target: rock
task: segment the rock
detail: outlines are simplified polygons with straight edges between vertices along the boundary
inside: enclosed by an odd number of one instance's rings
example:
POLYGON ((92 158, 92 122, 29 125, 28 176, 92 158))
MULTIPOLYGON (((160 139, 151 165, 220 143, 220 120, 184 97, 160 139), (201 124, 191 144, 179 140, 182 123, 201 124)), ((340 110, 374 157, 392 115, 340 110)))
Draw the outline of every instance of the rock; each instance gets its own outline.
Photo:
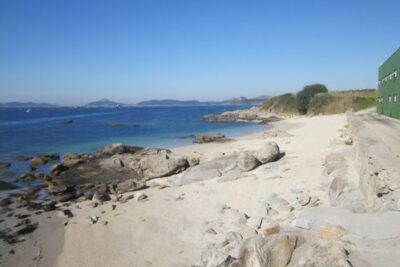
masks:
POLYGON ((129 179, 129 180, 116 184, 116 192, 121 193, 129 192, 137 190, 144 189, 146 186, 145 182, 142 180, 133 179, 129 179))
POLYGON ((124 167, 124 164, 122 160, 118 158, 115 158, 113 162, 116 167, 124 167))
POLYGON ((24 156, 22 155, 18 155, 14 157, 14 160, 22 162, 31 160, 31 157, 24 156))
POLYGON ((56 176, 60 175, 62 172, 68 170, 68 167, 62 164, 56 164, 51 167, 51 175, 56 176))
POLYGON ((9 197, 5 197, 7 198, 2 198, 0 201, 0 205, 1 207, 5 207, 11 204, 12 204, 12 199, 9 197))
POLYGON ((52 202, 43 203, 42 205, 42 209, 47 212, 52 211, 56 209, 56 204, 58 204, 54 201, 50 201, 52 202))
POLYGON ((251 109, 240 110, 223 112, 222 114, 218 115, 211 114, 203 117, 203 120, 214 122, 241 122, 245 121, 246 122, 261 123, 268 124, 266 123, 282 120, 276 114, 270 113, 257 108, 253 108, 251 109))
POLYGON ((239 245, 243 238, 241 234, 236 232, 229 232, 225 237, 222 242, 214 244, 209 244, 206 249, 202 252, 201 257, 199 261, 195 266, 227 266, 232 262, 232 256, 230 255, 235 249, 239 247, 239 245))
POLYGON ((263 164, 276 160, 280 157, 280 150, 278 145, 274 142, 267 142, 262 148, 258 149, 255 153, 255 157, 263 164))
POLYGON ((10 167, 11 165, 11 163, 5 162, 0 162, 0 169, 6 169, 10 167))
POLYGON ((90 219, 90 223, 92 224, 96 224, 98 222, 99 218, 98 216, 92 216, 88 219, 90 219))
POLYGON ((276 223, 276 224, 263 228, 262 233, 263 236, 266 237, 271 235, 278 234, 280 231, 280 225, 276 223))
POLYGON ((283 199, 278 197, 274 194, 271 194, 267 199, 267 209, 270 213, 271 210, 273 210, 279 213, 277 214, 283 215, 281 214, 286 215, 292 211, 294 207, 290 206, 289 202, 283 199))
POLYGON ((195 156, 189 156, 187 160, 190 167, 192 167, 200 164, 200 158, 195 156))
POLYGON ((222 170, 222 172, 221 177, 216 181, 221 182, 227 182, 236 180, 242 178, 247 177, 235 164, 232 169, 224 170, 222 170))
POLYGON ((281 234, 279 235, 274 235, 267 238, 263 238, 259 236, 245 240, 241 247, 238 262, 231 266, 240 267, 266 266, 273 267, 283 267, 287 266, 291 259, 293 251, 295 250, 297 242, 297 236, 291 235, 285 235, 281 234))
POLYGON ((168 176, 179 173, 189 167, 189 165, 186 158, 181 156, 170 155, 163 153, 158 153, 153 155, 149 155, 140 159, 140 167, 142 171, 144 176, 150 178, 148 179, 163 177, 168 176))
POLYGON ((10 190, 15 189, 18 187, 13 184, 8 182, 2 181, 0 181, 0 190, 10 190))
POLYGON ((42 155, 36 156, 31 159, 31 165, 34 167, 41 166, 46 164, 51 161, 59 160, 59 156, 57 155, 51 154, 47 154, 49 155, 42 155))
POLYGON ((60 202, 65 202, 73 200, 76 198, 76 194, 73 192, 69 193, 66 193, 58 197, 57 200, 60 202))
POLYGON ((53 182, 49 182, 48 185, 48 190, 50 193, 57 194, 63 193, 67 191, 68 190, 67 186, 63 185, 59 185, 53 182))
POLYGON ((136 194, 135 197, 138 202, 140 202, 145 201, 148 197, 148 196, 141 192, 140 192, 136 194))
POLYGON ((63 168, 67 168, 74 167, 80 164, 88 161, 93 159, 95 157, 91 154, 87 153, 77 154, 79 153, 68 153, 64 155, 62 162, 63 168))
POLYGON ((30 210, 37 210, 42 209, 42 203, 38 202, 36 202, 30 201, 27 205, 27 209, 30 210))
POLYGON ((310 202, 311 200, 311 196, 309 194, 305 193, 302 193, 296 196, 296 198, 298 203, 302 206, 307 206, 310 202))
POLYGON ((341 154, 337 153, 332 153, 328 155, 327 155, 324 162, 323 166, 324 166, 328 175, 332 173, 334 171, 339 169, 343 167, 345 162, 345 158, 341 154))
POLYGON ((141 147, 130 146, 119 144, 112 144, 110 145, 104 146, 104 147, 97 150, 96 153, 101 156, 111 156, 117 154, 126 154, 124 153, 130 154, 134 154, 139 151, 144 149, 141 147))
POLYGON ((195 135, 195 141, 192 142, 201 144, 206 143, 213 143, 218 142, 216 143, 221 143, 226 142, 231 140, 229 139, 227 139, 225 135, 216 133, 218 134, 201 134, 195 135))
POLYGON ((340 196, 342 195, 343 191, 347 185, 346 181, 343 178, 339 177, 335 177, 332 181, 329 187, 329 196, 331 205, 335 206, 338 205, 340 196))
POLYGON ((129 200, 134 199, 134 195, 133 194, 122 198, 120 201, 121 203, 125 203, 129 200))
POLYGON ((13 177, 17 174, 15 172, 9 171, 4 171, 6 172, 1 172, 0 175, 0 177, 13 177))
POLYGON ((64 215, 68 218, 72 218, 73 216, 72 212, 68 209, 62 211, 64 215))
POLYGON ((14 235, 23 235, 31 233, 37 229, 38 225, 38 223, 31 223, 24 225, 20 227, 14 231, 14 235))
POLYGON ((208 228, 205 232, 208 234, 217 235, 217 232, 212 228, 208 228))
POLYGON ((26 174, 25 172, 25 174, 21 174, 20 176, 20 180, 22 180, 24 182, 31 182, 37 179, 37 177, 34 177, 36 176, 30 173, 26 174))
POLYGON ((238 167, 243 171, 250 171, 258 167, 261 163, 254 155, 249 152, 241 152, 239 155, 237 165, 238 163, 238 167))

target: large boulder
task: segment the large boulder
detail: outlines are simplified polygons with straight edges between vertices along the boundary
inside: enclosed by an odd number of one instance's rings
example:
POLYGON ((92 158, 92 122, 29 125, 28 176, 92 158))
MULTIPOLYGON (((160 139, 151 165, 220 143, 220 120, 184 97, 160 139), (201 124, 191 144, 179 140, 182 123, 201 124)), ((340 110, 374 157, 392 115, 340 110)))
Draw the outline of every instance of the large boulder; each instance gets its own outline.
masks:
POLYGON ((280 150, 278 145, 277 144, 277 143, 270 141, 272 142, 268 142, 265 144, 255 152, 255 157, 263 164, 273 161, 277 160, 280 156, 280 150))
POLYGON ((112 145, 107 145, 101 148, 97 149, 96 153, 100 156, 111 156, 117 154, 134 154, 139 151, 145 149, 141 147, 131 146, 120 144, 110 144, 112 145))
POLYGON ((243 171, 250 171, 258 167, 261 163, 252 153, 244 151, 239 154, 237 163, 239 168, 243 171))
POLYGON ((156 178, 168 176, 179 173, 186 169, 189 165, 189 164, 186 158, 181 156, 171 155, 164 153, 160 153, 148 156, 141 158, 140 163, 140 167, 142 171, 144 177, 151 179, 156 178))

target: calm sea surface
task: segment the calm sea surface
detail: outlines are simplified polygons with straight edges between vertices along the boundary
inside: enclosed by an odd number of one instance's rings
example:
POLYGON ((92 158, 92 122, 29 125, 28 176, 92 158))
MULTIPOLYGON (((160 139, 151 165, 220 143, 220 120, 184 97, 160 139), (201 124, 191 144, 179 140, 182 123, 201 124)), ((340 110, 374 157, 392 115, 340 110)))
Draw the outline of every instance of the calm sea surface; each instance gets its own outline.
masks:
POLYGON ((97 148, 110 143, 121 143, 149 147, 171 148, 190 144, 193 140, 185 137, 193 134, 204 133, 222 133, 230 137, 235 137, 264 129, 269 126, 244 123, 211 123, 200 120, 204 115, 243 108, 248 108, 248 106, 187 106, 183 107, 138 107, 113 109, 97 108, 66 108, 44 109, 31 109, 29 113, 24 109, 0 109, 0 160, 9 161, 14 155, 25 155, 30 156, 43 153, 52 153, 63 154, 69 152, 94 152, 97 148), (120 127, 109 126, 116 123, 125 125, 120 127), (72 123, 66 122, 72 119, 72 123))

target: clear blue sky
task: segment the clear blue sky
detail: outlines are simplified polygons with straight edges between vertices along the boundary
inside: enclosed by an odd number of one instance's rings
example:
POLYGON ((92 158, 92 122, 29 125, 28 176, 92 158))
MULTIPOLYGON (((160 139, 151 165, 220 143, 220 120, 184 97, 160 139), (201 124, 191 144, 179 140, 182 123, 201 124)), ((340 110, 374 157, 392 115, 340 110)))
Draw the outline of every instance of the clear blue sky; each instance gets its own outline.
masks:
POLYGON ((105 97, 127 103, 133 103, 140 100, 169 98, 182 99, 217 100, 244 95, 248 97, 262 95, 272 95, 300 90, 305 84, 320 82, 326 84, 330 90, 343 90, 355 88, 375 88, 377 84, 377 67, 400 46, 400 1, 370 0, 325 0, 262 1, 240 0, 190 0, 96 1, 67 0, 37 1, 1 0, 0 5, 0 102, 13 101, 43 101, 67 105, 79 104, 105 97))

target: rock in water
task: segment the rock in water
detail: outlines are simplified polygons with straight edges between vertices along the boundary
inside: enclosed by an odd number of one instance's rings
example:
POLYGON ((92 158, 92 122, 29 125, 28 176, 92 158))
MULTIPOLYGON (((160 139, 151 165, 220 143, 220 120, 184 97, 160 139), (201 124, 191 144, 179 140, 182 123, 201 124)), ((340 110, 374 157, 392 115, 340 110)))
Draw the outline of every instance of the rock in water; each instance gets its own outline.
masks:
POLYGON ((5 169, 10 167, 11 165, 11 163, 5 162, 0 162, 0 169, 5 169))
POLYGON ((34 167, 36 167, 44 165, 51 161, 59 160, 59 156, 58 155, 50 154, 48 155, 40 155, 36 156, 31 159, 31 165, 34 167))
POLYGON ((261 163, 254 155, 249 152, 242 152, 239 154, 238 161, 238 165, 241 170, 246 171, 250 171, 258 167, 261 163))
POLYGON ((258 149, 255 153, 255 157, 263 164, 276 160, 280 157, 280 150, 278 145, 274 142, 267 142, 262 148, 258 149))

